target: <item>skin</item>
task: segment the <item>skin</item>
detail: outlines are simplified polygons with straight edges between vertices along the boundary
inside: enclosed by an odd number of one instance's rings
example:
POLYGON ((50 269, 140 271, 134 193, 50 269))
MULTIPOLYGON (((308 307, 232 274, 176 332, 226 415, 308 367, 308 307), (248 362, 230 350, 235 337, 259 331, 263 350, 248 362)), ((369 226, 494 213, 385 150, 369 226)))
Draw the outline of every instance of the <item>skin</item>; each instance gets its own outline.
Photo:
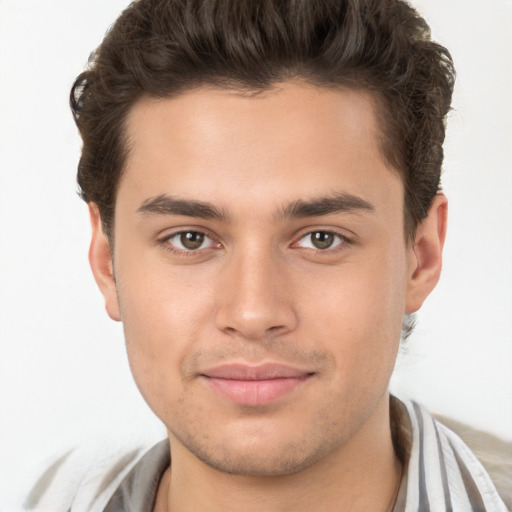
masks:
POLYGON ((123 321, 130 365, 136 382, 146 401, 167 427, 171 445, 172 466, 162 479, 155 510, 380 511, 392 509, 402 471, 394 454, 390 435, 388 385, 398 348, 403 314, 417 311, 439 279, 446 222, 446 198, 439 194, 410 244, 404 239, 403 185, 398 173, 383 157, 374 103, 370 95, 356 91, 323 89, 295 82, 282 84, 260 94, 202 88, 171 99, 143 99, 134 106, 126 123, 130 152, 119 186, 115 211, 114 260, 95 204, 90 205, 93 234, 89 260, 112 319, 123 321), (227 362, 253 366, 268 362, 283 364, 308 374, 291 392, 262 404, 239 404, 218 392, 204 373, 227 362), (297 206, 314 201, 324 206, 335 197, 343 208, 316 215, 297 206), (182 233, 205 233, 198 250, 184 247, 182 233), (205 203, 219 215, 206 218, 192 201, 205 203), (331 246, 314 245, 315 236, 331 246), (184 203, 161 201, 163 195, 184 203))

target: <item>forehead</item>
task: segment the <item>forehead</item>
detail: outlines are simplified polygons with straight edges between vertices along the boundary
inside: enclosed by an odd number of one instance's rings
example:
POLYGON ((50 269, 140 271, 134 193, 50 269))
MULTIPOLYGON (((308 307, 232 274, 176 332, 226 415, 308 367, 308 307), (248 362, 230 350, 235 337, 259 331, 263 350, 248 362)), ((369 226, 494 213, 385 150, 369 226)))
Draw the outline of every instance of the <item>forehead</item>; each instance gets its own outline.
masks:
POLYGON ((329 188, 334 192, 374 195, 390 194, 379 184, 381 180, 400 182, 397 172, 389 166, 381 150, 381 134, 376 113, 376 100, 368 93, 354 90, 321 88, 299 83, 282 83, 265 92, 251 93, 220 89, 202 88, 168 99, 144 98, 135 105, 128 116, 126 129, 129 153, 120 188, 127 187, 134 193, 148 197, 166 193, 210 201, 228 201, 241 194, 248 198, 264 198, 267 203, 293 201, 305 196, 324 196, 329 188))

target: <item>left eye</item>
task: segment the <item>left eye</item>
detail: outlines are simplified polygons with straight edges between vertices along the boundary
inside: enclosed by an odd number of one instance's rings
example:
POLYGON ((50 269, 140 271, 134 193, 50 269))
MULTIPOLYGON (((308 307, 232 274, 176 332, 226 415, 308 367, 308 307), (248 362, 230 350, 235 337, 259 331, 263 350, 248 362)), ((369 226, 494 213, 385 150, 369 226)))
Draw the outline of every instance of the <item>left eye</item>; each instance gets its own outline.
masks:
POLYGON ((304 248, 309 248, 319 250, 324 250, 331 249, 344 243, 345 241, 344 237, 335 233, 328 231, 314 231, 305 235, 299 240, 298 245, 304 248))
POLYGON ((176 249, 184 251, 193 251, 212 247, 214 244, 213 240, 204 233, 195 231, 185 231, 174 234, 165 241, 176 249))

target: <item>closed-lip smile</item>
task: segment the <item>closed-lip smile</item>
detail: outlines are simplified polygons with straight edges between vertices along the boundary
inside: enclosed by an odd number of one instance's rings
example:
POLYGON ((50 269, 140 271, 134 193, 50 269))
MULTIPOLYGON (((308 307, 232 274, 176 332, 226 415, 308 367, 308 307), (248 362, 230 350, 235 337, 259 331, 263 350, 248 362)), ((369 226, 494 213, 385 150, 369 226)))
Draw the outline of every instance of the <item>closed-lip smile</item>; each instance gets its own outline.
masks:
POLYGON ((233 364, 223 364, 201 372, 200 377, 207 382, 216 393, 239 405, 254 406, 264 405, 277 400, 294 391, 313 376, 315 373, 298 368, 278 363, 267 363, 255 365, 235 363, 233 364))

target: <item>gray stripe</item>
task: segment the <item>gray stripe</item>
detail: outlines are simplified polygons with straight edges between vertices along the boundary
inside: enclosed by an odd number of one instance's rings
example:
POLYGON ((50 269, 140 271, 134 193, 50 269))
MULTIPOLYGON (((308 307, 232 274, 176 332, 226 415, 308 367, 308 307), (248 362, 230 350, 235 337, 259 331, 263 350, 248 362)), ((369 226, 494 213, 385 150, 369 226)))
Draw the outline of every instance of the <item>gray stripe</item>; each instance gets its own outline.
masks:
POLYGON ((125 468, 136 458, 140 451, 139 449, 135 449, 123 456, 114 464, 104 476, 100 484, 97 489, 94 499, 95 500, 107 489, 112 482, 122 471, 125 468))
POLYGON ((434 420, 434 426, 436 434, 438 452, 440 463, 440 469, 445 500, 446 512, 452 512, 453 510, 449 488, 446 466, 445 462, 438 428, 436 423, 434 420))
POLYGON ((456 461, 458 465, 465 488, 472 507, 473 512, 487 512, 480 492, 475 482, 468 469, 458 454, 450 439, 449 443, 452 448, 456 461))
POLYGON ((430 512, 430 507, 426 487, 424 455, 424 427, 422 413, 417 403, 413 402, 414 410, 418 421, 419 431, 419 469, 418 467, 419 475, 418 483, 419 489, 419 495, 418 512, 430 512))
POLYGON ((129 472, 115 491, 108 503, 102 512, 149 512, 153 511, 159 484, 164 473, 170 464, 170 451, 169 440, 165 439, 154 446, 147 452, 142 457, 129 472))
POLYGON ((61 457, 48 468, 38 480, 29 493, 24 504, 25 509, 35 509, 43 496, 49 488, 61 466, 63 465, 73 450, 71 450, 61 457))

